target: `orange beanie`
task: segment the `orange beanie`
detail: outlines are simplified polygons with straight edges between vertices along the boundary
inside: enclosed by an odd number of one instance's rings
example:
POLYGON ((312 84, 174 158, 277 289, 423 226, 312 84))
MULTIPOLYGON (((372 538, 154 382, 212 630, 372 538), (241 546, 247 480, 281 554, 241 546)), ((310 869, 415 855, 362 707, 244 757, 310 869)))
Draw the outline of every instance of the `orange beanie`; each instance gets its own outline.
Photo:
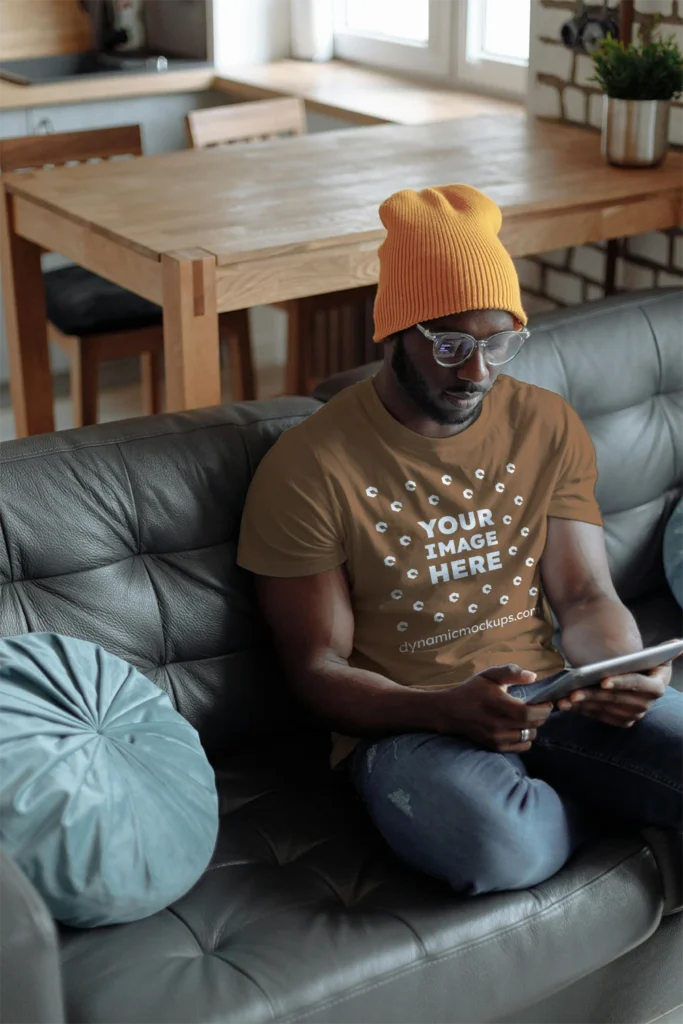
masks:
POLYGON ((528 321, 522 306, 517 273, 511 258, 498 238, 502 220, 501 211, 492 200, 471 186, 456 184, 424 189, 419 193, 412 190, 399 191, 382 203, 378 212, 388 234, 379 248, 380 271, 378 291, 374 308, 375 342, 420 322, 475 309, 499 309, 507 311, 523 324, 528 321))

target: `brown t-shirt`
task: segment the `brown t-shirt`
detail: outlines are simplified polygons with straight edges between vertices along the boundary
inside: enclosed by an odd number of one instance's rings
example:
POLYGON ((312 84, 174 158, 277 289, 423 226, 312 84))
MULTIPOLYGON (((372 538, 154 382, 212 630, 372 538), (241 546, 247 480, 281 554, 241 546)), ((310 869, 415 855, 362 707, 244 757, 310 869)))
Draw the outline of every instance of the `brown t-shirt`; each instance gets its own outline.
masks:
MULTIPOLYGON (((455 684, 490 666, 514 662, 544 678, 562 669, 565 661, 552 644, 553 622, 541 591, 539 562, 544 549, 548 516, 603 524, 594 495, 596 477, 595 454, 589 435, 574 410, 557 394, 502 374, 483 401, 479 418, 463 432, 448 438, 425 438, 402 425, 385 409, 370 379, 345 390, 309 418, 282 435, 260 463, 248 494, 242 522, 238 564, 259 575, 294 577, 321 573, 346 563, 356 624, 351 665, 380 673, 400 684, 425 687, 455 684)), ((357 741, 337 736, 332 759, 336 765, 357 741)))

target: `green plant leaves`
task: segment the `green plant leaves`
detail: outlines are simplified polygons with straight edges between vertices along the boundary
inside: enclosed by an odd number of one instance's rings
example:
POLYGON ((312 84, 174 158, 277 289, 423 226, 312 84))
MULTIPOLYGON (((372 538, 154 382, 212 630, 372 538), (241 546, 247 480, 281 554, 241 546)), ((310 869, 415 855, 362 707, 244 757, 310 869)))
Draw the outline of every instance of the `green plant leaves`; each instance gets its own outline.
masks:
POLYGON ((683 91, 683 58, 673 35, 663 39, 645 41, 641 36, 641 43, 626 46, 610 37, 604 40, 593 56, 595 75, 592 81, 597 82, 608 96, 621 99, 642 100, 666 100, 679 97, 683 91))

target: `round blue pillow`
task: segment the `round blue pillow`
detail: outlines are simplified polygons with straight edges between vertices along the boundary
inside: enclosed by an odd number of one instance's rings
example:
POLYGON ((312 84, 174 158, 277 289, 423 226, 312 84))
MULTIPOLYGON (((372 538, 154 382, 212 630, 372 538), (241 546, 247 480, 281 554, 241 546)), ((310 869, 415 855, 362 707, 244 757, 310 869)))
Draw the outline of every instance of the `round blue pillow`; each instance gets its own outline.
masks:
POLYGON ((663 545, 663 557, 666 576, 670 587, 679 604, 683 608, 683 499, 678 502, 669 519, 665 531, 663 545))
POLYGON ((71 926, 88 927, 133 921, 151 915, 185 894, 201 876, 211 857, 219 828, 215 776, 193 727, 173 708, 167 695, 133 667, 94 644, 46 632, 0 640, 0 840, 35 885, 56 919, 71 926))

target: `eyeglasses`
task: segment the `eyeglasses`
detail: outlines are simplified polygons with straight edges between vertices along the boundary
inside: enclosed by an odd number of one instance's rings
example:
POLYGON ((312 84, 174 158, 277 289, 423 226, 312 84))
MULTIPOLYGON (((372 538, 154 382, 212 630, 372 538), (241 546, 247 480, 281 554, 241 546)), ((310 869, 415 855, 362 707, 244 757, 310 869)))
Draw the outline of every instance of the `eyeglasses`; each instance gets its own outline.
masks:
POLYGON ((459 366, 464 363, 478 350, 482 350, 486 363, 490 366, 499 366, 511 361, 518 353, 531 333, 526 329, 497 332, 481 342, 470 335, 459 332, 432 332, 418 322, 416 326, 423 336, 433 343, 433 357, 438 364, 445 367, 459 366))

